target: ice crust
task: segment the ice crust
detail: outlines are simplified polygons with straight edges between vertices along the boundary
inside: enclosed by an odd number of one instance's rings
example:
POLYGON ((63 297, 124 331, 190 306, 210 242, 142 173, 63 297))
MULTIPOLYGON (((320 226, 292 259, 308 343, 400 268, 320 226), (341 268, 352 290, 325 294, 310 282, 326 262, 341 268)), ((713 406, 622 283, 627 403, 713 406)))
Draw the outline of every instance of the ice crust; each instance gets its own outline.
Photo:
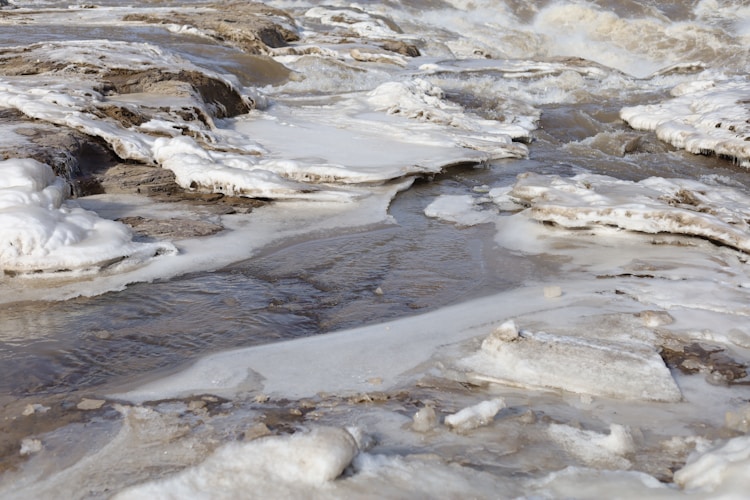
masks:
POLYGON ((716 81, 708 80, 699 80, 689 83, 682 84, 671 91, 675 97, 662 103, 628 107, 621 110, 620 115, 631 127, 641 130, 653 130, 661 140, 695 154, 714 154, 732 159, 743 166, 750 167, 750 106, 750 102, 747 97, 750 92, 750 83, 743 80, 716 81))

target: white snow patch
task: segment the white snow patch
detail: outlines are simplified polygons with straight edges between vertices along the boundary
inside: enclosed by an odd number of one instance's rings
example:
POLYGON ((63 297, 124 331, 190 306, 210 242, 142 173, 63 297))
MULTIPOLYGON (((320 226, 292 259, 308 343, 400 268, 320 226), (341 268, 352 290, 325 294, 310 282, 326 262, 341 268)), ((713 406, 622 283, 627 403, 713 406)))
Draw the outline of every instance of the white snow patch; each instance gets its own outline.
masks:
POLYGON ((750 436, 740 436, 732 439, 703 453, 697 453, 690 457, 687 464, 674 474, 674 481, 688 491, 694 491, 709 494, 713 497, 732 498, 741 498, 736 493, 742 491, 750 491, 750 476, 746 473, 750 467, 750 436))
POLYGON ((96 270, 117 263, 120 268, 139 264, 157 255, 177 253, 176 247, 169 243, 138 243, 133 241, 129 228, 118 222, 104 219, 65 200, 66 183, 55 175, 49 166, 30 159, 11 159, 0 162, 0 171, 3 175, 0 181, 0 269, 7 273, 29 273, 43 271, 83 271, 96 270))

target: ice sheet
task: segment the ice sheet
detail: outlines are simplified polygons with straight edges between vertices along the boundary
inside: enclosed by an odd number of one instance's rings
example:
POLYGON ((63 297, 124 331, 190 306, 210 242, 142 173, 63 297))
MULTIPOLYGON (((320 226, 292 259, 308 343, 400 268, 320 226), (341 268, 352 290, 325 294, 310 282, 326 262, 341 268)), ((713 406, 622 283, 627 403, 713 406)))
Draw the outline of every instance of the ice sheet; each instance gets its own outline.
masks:
MULTIPOLYGON (((5 57, 22 57, 40 62, 40 74, 32 80, 11 75, 0 80, 0 105, 16 109, 29 117, 72 128, 106 141, 120 158, 157 165, 175 172, 177 183, 185 189, 268 199, 302 199, 317 202, 350 202, 376 194, 374 186, 412 175, 439 172, 449 165, 525 155, 527 148, 511 139, 527 137, 534 123, 529 119, 507 124, 482 119, 445 100, 440 89, 423 80, 385 83, 374 90, 324 99, 275 104, 270 108, 232 119, 217 119, 225 111, 224 104, 206 100, 194 84, 162 75, 198 74, 224 85, 229 96, 249 106, 262 100, 249 89, 239 89, 235 78, 205 70, 162 48, 145 43, 82 41, 71 41, 32 45, 27 50, 9 49, 5 57), (135 75, 152 73, 161 76, 105 92, 102 79, 115 78, 119 71, 131 72, 135 75), (68 71, 60 71, 58 64, 67 64, 68 71)), ((59 261, 41 262, 38 254, 34 263, 23 264, 28 267, 64 268, 59 261)), ((124 237, 112 232, 113 241, 121 242, 124 237)), ((109 261, 116 256, 105 254, 109 261)))

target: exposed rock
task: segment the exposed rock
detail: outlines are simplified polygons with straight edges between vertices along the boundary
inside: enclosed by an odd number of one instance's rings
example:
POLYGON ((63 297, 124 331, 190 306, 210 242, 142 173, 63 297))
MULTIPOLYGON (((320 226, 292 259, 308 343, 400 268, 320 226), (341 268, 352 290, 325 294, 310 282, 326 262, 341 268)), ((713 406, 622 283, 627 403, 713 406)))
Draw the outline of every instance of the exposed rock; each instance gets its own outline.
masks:
MULTIPOLYGON (((219 118, 235 116, 249 112, 253 106, 233 88, 225 82, 196 71, 185 71, 173 72, 157 69, 151 69, 143 71, 127 69, 116 69, 108 72, 102 76, 103 85, 102 90, 105 95, 138 93, 142 92, 187 97, 194 94, 212 110, 214 116, 219 118)), ((148 117, 122 116, 124 125, 139 125, 149 119, 148 117)), ((199 115, 198 119, 206 123, 207 119, 199 115)), ((128 111, 121 111, 124 115, 128 111)))
POLYGON ((271 54, 271 49, 285 46, 290 42, 298 40, 294 20, 284 11, 256 3, 238 2, 211 5, 216 11, 201 10, 198 14, 171 12, 167 14, 131 14, 124 17, 124 21, 154 24, 180 24, 193 27, 220 42, 237 47, 250 54, 271 54))
POLYGON ((415 45, 406 43, 407 42, 396 40, 389 40, 382 43, 381 47, 386 50, 410 57, 417 57, 421 55, 420 51, 415 45))
POLYGON ((265 205, 264 201, 248 198, 227 196, 220 193, 205 193, 186 191, 176 183, 174 174, 171 170, 139 164, 117 163, 111 167, 98 173, 92 177, 92 183, 95 187, 96 192, 114 194, 134 194, 145 195, 156 201, 165 202, 186 202, 198 205, 205 205, 216 206, 219 213, 250 212, 253 208, 265 205))
POLYGON ((105 404, 106 400, 84 398, 77 404, 76 408, 83 411, 96 410, 100 409, 105 404))
POLYGON ((117 220, 133 228, 134 232, 140 235, 160 239, 180 239, 207 236, 214 234, 224 229, 221 224, 213 222, 182 218, 157 219, 138 216, 133 217, 124 217, 117 220))
POLYGON ((704 373, 709 381, 719 384, 749 384, 750 382, 741 380, 747 377, 747 365, 731 358, 723 348, 706 346, 696 343, 684 346, 682 350, 663 347, 660 354, 670 368, 677 369, 686 374, 704 373))

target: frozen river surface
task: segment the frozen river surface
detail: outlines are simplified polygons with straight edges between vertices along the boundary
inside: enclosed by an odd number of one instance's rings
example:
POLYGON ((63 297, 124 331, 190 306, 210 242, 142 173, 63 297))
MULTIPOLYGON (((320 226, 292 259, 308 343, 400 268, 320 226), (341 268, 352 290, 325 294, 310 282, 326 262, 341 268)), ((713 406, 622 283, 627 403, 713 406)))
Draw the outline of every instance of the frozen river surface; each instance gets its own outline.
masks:
POLYGON ((750 489, 750 382, 746 371, 750 356, 750 173, 750 5, 722 0, 621 2, 612 0, 309 2, 95 2, 0 1, 0 407, 0 498, 743 498, 750 489))

